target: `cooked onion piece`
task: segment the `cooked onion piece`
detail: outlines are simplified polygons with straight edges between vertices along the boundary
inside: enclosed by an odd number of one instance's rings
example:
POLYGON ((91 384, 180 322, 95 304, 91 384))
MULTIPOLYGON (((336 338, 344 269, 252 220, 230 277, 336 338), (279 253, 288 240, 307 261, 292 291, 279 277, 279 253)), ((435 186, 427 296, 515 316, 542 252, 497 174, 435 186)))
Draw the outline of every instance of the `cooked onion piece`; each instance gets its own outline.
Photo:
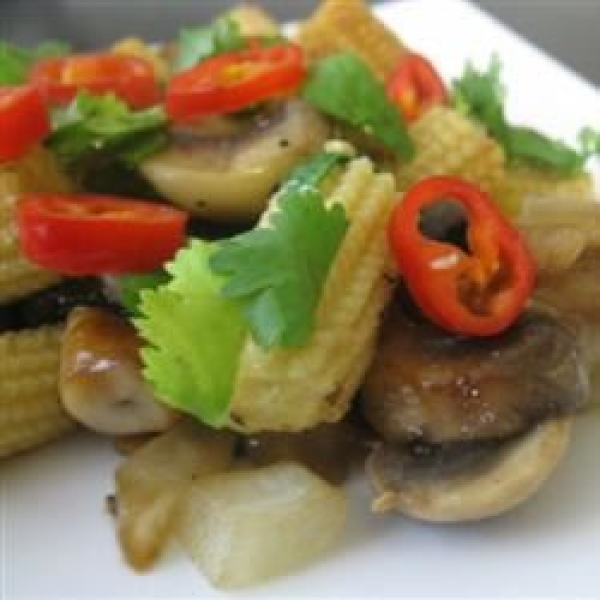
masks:
POLYGON ((535 257, 541 275, 561 273, 572 267, 585 251, 600 247, 600 204, 592 198, 576 201, 571 197, 530 196, 523 199, 521 212, 517 218, 517 224, 524 233, 535 257))
POLYGON ((187 421, 182 421, 167 432, 157 437, 136 451, 121 464, 116 472, 117 532, 120 545, 126 560, 135 570, 143 570, 151 566, 162 550, 172 533, 173 519, 179 501, 193 480, 224 470, 231 464, 233 450, 233 436, 226 433, 208 430, 187 421))
POLYGON ((186 502, 182 505, 178 525, 178 535, 185 549, 211 582, 218 587, 233 587, 254 584, 287 572, 323 555, 341 535, 346 520, 347 508, 344 492, 328 484, 302 466, 289 463, 280 464, 255 470, 240 470, 216 475, 193 484, 186 502))

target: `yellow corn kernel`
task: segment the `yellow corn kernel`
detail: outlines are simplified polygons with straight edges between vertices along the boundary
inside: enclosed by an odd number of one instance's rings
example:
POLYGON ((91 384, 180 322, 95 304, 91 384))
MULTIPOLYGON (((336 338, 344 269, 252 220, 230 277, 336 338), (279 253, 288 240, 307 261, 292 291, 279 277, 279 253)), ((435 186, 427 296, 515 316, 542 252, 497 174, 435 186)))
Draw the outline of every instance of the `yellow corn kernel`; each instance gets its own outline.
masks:
POLYGON ((328 196, 327 204, 342 204, 349 221, 349 226, 326 280, 315 318, 315 328, 307 344, 301 348, 264 351, 248 338, 242 351, 231 406, 233 426, 245 431, 274 430, 296 431, 312 427, 319 423, 339 420, 346 412, 371 358, 380 316, 391 291, 388 270, 391 263, 385 233, 395 194, 393 179, 389 174, 375 173, 373 163, 367 158, 353 159, 328 196))
POLYGON ((60 349, 62 329, 55 326, 16 332, 11 332, 0 335, 0 458, 31 449, 61 436, 72 429, 74 425, 63 410, 59 400, 58 378, 60 349))
POLYGON ((397 64, 406 51, 398 37, 379 20, 364 0, 324 0, 316 11, 299 29, 297 40, 304 48, 309 60, 317 60, 335 52, 346 51, 353 51, 366 62, 380 79, 385 80, 397 64))
POLYGON ((435 106, 430 109, 411 126, 409 131, 416 148, 415 158, 409 163, 399 165, 396 172, 398 188, 403 191, 423 178, 439 175, 446 175, 460 177, 477 184, 481 188, 495 196, 501 188, 504 179, 505 157, 503 150, 483 129, 466 117, 450 108, 442 106, 435 106))

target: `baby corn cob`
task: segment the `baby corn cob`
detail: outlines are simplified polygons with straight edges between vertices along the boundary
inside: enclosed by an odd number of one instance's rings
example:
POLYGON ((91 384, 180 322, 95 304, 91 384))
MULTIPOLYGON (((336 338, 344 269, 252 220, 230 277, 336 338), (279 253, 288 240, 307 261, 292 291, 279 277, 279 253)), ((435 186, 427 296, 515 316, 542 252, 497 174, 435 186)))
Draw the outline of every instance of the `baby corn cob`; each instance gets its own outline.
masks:
POLYGON ((328 197, 327 204, 340 203, 344 208, 350 225, 328 275, 317 311, 315 329, 308 343, 301 348, 290 350, 278 349, 265 352, 249 338, 242 352, 232 400, 232 420, 235 427, 245 431, 272 430, 296 431, 311 427, 321 422, 338 420, 344 415, 370 361, 381 313, 389 297, 391 286, 387 272, 391 262, 385 237, 385 229, 395 194, 393 179, 389 174, 376 174, 371 160, 360 158, 352 161, 328 197))
POLYGON ((466 117, 448 107, 434 106, 411 126, 410 133, 416 147, 416 155, 410 163, 398 165, 397 174, 397 183, 400 190, 404 190, 423 178, 438 175, 448 175, 460 177, 477 184, 483 189, 495 196, 504 182, 505 156, 500 146, 486 134, 484 130, 466 117))
POLYGON ((17 161, 2 165, 0 169, 0 198, 9 195, 33 192, 68 192, 71 188, 70 182, 61 170, 53 154, 42 147, 36 147, 17 161))
POLYGON ((309 60, 317 60, 335 52, 352 51, 363 59, 380 79, 385 80, 406 51, 396 35, 377 19, 368 5, 362 0, 324 0, 316 12, 299 29, 297 40, 304 48, 309 60))
POLYGON ((0 304, 9 302, 50 286, 59 281, 60 277, 53 272, 42 269, 27 260, 21 251, 15 220, 15 212, 16 196, 0 196, 0 304))
POLYGON ((15 221, 15 208, 18 194, 32 192, 64 192, 70 190, 68 181, 58 168, 53 155, 41 148, 32 151, 18 161, 0 167, 0 304, 14 300, 54 284, 59 280, 59 276, 55 273, 40 268, 28 261, 21 252, 15 221))
POLYGON ((40 329, 6 333, 0 336, 0 459, 35 447, 62 435, 74 427, 73 423, 65 414, 59 400, 58 383, 61 327, 45 327, 40 329))

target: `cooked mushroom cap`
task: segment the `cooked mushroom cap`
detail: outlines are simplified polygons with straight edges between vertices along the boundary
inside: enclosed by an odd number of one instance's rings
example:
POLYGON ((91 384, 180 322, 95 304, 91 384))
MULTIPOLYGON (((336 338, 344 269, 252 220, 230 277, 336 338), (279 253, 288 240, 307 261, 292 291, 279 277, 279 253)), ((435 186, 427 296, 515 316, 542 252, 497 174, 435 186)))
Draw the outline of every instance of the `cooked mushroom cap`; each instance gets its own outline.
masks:
POLYGON ((547 314, 530 311, 507 332, 489 339, 479 339, 456 337, 430 325, 408 319, 398 305, 394 305, 384 322, 378 349, 363 386, 363 412, 375 431, 388 442, 394 444, 417 440, 433 444, 502 439, 527 431, 540 421, 573 413, 587 401, 589 393, 589 379, 586 365, 577 341, 572 331, 547 314))
POLYGON ((250 220, 260 215, 273 191, 299 161, 322 147, 329 134, 329 127, 323 117, 302 100, 294 99, 253 116, 222 121, 220 131, 200 125, 194 128, 174 131, 170 148, 143 161, 140 168, 145 177, 165 198, 199 216, 214 220, 250 220))
POLYGON ((477 520, 498 515, 512 508, 533 495, 553 471, 568 447, 572 423, 570 418, 544 422, 528 433, 503 444, 494 451, 493 456, 484 451, 474 462, 469 461, 458 468, 432 469, 430 465, 415 465, 404 453, 383 444, 374 451, 367 461, 367 473, 377 495, 371 507, 376 512, 396 511, 418 519, 435 522, 451 522, 477 520))
POLYGON ((77 308, 70 313, 61 348, 60 395, 65 410, 77 421, 91 429, 103 433, 115 435, 129 435, 165 431, 179 418, 177 413, 157 400, 142 376, 139 352, 140 341, 131 325, 109 312, 95 308, 77 308))

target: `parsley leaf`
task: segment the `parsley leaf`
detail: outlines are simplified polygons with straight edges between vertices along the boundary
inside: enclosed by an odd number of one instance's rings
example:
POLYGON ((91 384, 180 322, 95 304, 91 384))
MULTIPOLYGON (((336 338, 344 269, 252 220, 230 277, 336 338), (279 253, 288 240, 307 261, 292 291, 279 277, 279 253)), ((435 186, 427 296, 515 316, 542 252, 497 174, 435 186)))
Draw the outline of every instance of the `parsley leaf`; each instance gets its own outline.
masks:
POLYGON ((23 83, 27 80, 29 70, 34 63, 42 59, 66 54, 70 52, 70 46, 65 43, 57 41, 46 41, 34 48, 28 48, 19 46, 6 42, 0 42, 0 85, 17 85, 23 83))
POLYGON ((229 405, 241 349, 247 334, 247 329, 238 303, 223 298, 220 291, 224 281, 209 269, 208 260, 214 250, 213 244, 194 239, 165 267, 171 278, 167 284, 154 289, 146 289, 140 293, 139 317, 133 321, 141 336, 149 344, 141 349, 145 377, 152 386, 158 397, 171 406, 193 415, 212 426, 218 427, 226 424, 229 411, 229 405))
POLYGON ((167 144, 166 119, 162 106, 138 111, 132 110, 114 95, 96 96, 81 91, 76 98, 66 107, 56 109, 53 114, 53 132, 47 140, 48 147, 71 169, 85 169, 85 165, 100 158, 120 161, 129 166, 135 166, 146 157, 163 148, 167 144))
POLYGON ((582 130, 579 137, 580 149, 572 148, 562 141, 547 136, 530 128, 511 125, 507 120, 505 114, 505 89, 501 81, 501 64, 497 56, 493 56, 487 71, 481 72, 475 69, 471 64, 467 65, 461 78, 453 82, 453 103, 456 109, 480 123, 503 148, 509 160, 529 164, 539 168, 546 169, 569 176, 581 172, 590 156, 600 154, 600 134, 589 129, 582 130))
POLYGON ((411 159, 414 154, 414 147, 398 110, 389 100, 384 88, 371 72, 368 66, 355 55, 349 52, 342 52, 330 56, 316 63, 311 71, 302 91, 302 95, 319 110, 363 130, 392 150, 405 160, 411 159))
POLYGON ((315 186, 320 173, 327 172, 336 162, 329 162, 329 169, 323 170, 325 160, 321 154, 318 159, 312 161, 314 179, 308 178, 301 184, 290 179, 277 196, 277 209, 272 213, 268 227, 258 228, 220 243, 210 262, 210 268, 227 279, 222 291, 224 298, 241 300, 249 328, 256 342, 266 350, 275 346, 296 347, 306 343, 314 327, 314 315, 327 274, 347 228, 347 220, 342 207, 338 205, 327 208, 321 193, 315 186))
POLYGON ((187 69, 207 58, 221 53, 241 49, 246 45, 237 22, 227 16, 215 20, 210 26, 191 29, 182 29, 179 35, 178 54, 175 63, 175 69, 179 71, 187 69))

